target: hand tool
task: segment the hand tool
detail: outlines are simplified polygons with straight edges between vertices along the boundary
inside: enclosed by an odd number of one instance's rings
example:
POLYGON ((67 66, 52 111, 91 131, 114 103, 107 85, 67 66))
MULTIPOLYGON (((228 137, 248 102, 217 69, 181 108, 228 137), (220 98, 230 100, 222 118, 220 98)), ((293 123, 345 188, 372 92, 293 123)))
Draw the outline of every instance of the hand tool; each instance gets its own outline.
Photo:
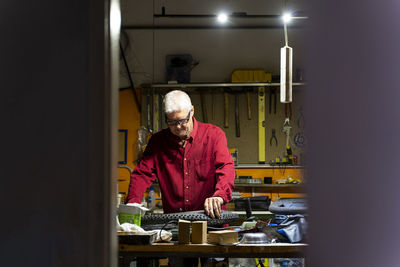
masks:
POLYGON ((250 91, 251 93, 252 89, 251 87, 245 89, 247 98, 247 114, 248 120, 251 120, 252 115, 251 114, 251 96, 250 91))
POLYGON ((276 136, 276 130, 274 129, 272 129, 272 135, 270 139, 270 145, 271 147, 274 140, 277 147, 278 146, 278 142, 276 136))
POLYGON ((160 100, 159 102, 160 106, 159 104, 160 108, 159 106, 160 111, 160 115, 161 129, 167 128, 166 127, 166 123, 164 117, 165 119, 165 113, 163 107, 162 108, 163 104, 164 96, 160 94, 160 100))
POLYGON ((276 114, 276 110, 277 94, 277 89, 272 87, 270 87, 269 96, 269 114, 271 114, 272 106, 272 101, 273 99, 274 107, 274 114, 276 114))
POLYGON ((151 106, 150 102, 151 100, 151 96, 150 92, 151 88, 146 88, 146 97, 147 113, 147 130, 150 132, 152 132, 151 123, 151 106))
POLYGON ((259 163, 264 165, 265 161, 265 87, 261 86, 262 87, 258 87, 258 126, 259 148, 259 163))
MULTIPOLYGON (((258 102, 258 119, 259 141, 259 164, 265 164, 265 102, 265 88, 266 87, 262 86, 257 88, 258 102)), ((234 70, 231 77, 232 82, 239 82, 243 83, 256 82, 266 82, 271 83, 272 77, 271 73, 268 73, 261 69, 249 69, 247 70, 234 70)), ((251 97, 249 93, 247 94, 248 108, 248 119, 251 119, 251 97)))
POLYGON ((153 91, 153 125, 153 129, 155 133, 159 131, 159 95, 153 91))
POLYGON ((229 96, 227 91, 225 89, 224 94, 224 127, 227 128, 229 127, 229 96))
POLYGON ((235 92, 235 119, 236 133, 236 137, 240 137, 240 127, 239 110, 239 93, 237 92, 235 92))
POLYGON ((291 128, 289 118, 286 118, 284 122, 282 131, 286 136, 286 147, 290 146, 290 131, 292 127, 291 128))

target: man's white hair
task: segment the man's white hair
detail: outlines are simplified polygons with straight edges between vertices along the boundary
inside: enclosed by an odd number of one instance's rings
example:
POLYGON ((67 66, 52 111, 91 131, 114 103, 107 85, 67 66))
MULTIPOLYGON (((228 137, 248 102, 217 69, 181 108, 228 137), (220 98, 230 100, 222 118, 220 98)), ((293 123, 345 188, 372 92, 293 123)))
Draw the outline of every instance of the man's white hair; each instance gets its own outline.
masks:
POLYGON ((166 94, 163 101, 163 107, 164 111, 166 114, 170 114, 170 113, 184 110, 188 112, 192 109, 192 104, 190 98, 187 93, 184 92, 180 90, 175 90, 166 94))

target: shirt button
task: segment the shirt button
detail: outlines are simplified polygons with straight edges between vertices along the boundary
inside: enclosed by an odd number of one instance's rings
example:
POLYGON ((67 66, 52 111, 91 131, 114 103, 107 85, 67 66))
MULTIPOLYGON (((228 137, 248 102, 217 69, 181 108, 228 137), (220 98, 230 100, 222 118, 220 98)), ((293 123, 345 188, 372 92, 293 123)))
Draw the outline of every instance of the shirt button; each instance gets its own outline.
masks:
POLYGON ((188 198, 187 200, 186 198, 186 202, 189 202, 188 198))
POLYGON ((186 161, 186 158, 183 159, 186 161))
POLYGON ((182 208, 179 208, 179 211, 182 212, 182 208))
POLYGON ((188 173, 189 172, 185 172, 186 176, 188 173))
POLYGON ((189 189, 189 186, 186 186, 186 189, 189 189))

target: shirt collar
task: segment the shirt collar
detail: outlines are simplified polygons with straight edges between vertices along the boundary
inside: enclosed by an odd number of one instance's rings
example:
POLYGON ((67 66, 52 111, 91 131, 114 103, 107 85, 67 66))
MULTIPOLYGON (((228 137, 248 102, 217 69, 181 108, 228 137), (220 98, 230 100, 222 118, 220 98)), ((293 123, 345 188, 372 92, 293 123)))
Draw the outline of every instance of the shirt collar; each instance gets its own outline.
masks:
POLYGON ((191 142, 196 138, 198 130, 198 121, 194 118, 196 117, 192 116, 193 120, 193 129, 191 134, 189 138, 189 139, 191 142))
MULTIPOLYGON (((188 139, 189 142, 194 142, 192 141, 196 138, 198 130, 198 121, 194 118, 196 117, 192 116, 193 122, 193 129, 188 139)), ((170 137, 175 143, 179 143, 181 141, 179 137, 173 134, 169 128, 168 129, 168 130, 170 137)))

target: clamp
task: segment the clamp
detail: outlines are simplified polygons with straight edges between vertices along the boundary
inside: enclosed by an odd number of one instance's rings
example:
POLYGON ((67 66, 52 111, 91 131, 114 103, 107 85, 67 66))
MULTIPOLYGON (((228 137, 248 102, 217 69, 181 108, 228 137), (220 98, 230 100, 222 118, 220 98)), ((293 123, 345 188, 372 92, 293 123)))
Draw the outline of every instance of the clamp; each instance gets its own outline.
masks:
POLYGON ((286 136, 286 147, 289 146, 290 146, 290 131, 292 127, 290 126, 290 122, 289 118, 286 118, 283 125, 282 131, 286 136))

